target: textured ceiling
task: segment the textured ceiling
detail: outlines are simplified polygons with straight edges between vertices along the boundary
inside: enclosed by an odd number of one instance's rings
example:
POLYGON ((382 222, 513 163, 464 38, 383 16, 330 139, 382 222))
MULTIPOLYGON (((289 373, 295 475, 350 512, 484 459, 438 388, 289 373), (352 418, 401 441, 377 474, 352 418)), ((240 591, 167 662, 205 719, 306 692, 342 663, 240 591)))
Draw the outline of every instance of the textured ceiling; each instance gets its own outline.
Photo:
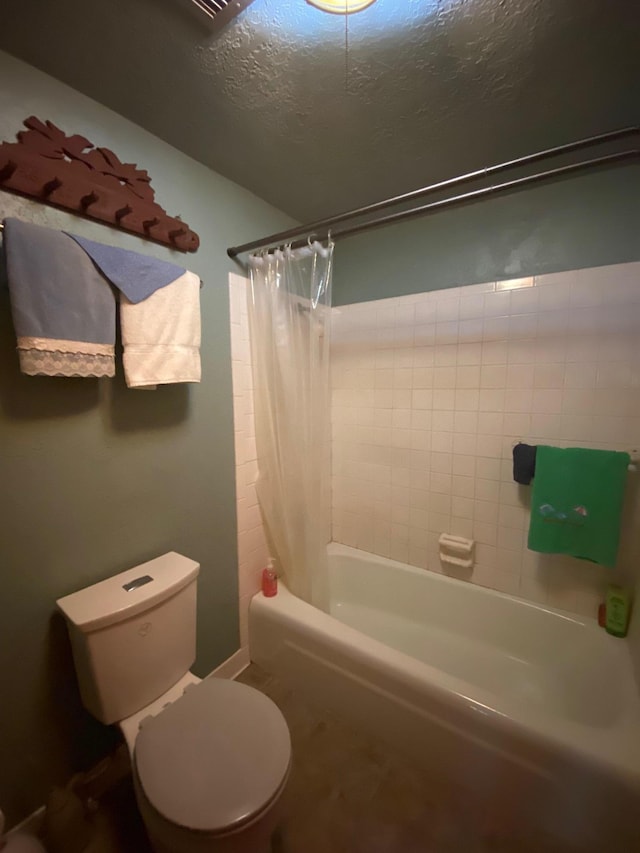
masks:
POLYGON ((344 18, 320 12, 302 0, 257 0, 219 35, 211 37, 179 0, 3 0, 0 46, 105 104, 302 221, 394 195, 436 180, 576 138, 638 121, 640 14, 637 0, 379 0, 368 9, 349 18, 347 55, 344 18))

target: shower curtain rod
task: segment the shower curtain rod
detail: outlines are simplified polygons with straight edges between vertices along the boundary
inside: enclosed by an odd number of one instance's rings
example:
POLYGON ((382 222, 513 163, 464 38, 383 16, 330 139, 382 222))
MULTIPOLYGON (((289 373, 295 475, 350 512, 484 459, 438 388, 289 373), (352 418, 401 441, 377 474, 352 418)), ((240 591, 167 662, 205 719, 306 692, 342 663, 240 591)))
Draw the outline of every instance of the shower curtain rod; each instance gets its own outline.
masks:
MULTIPOLYGON (((640 133, 640 127, 632 126, 578 140, 448 179, 393 197, 320 220, 270 235, 261 239, 226 249, 228 256, 234 258, 246 252, 284 243, 302 235, 314 235, 318 230, 327 233, 330 226, 340 222, 366 215, 447 188, 480 178, 487 177, 507 169, 524 165, 572 151, 640 133)), ((332 232, 333 237, 343 237, 395 221, 403 216, 408 217, 450 204, 461 203, 463 199, 471 200, 512 187, 548 178, 576 168, 582 168, 629 157, 638 153, 632 150, 555 169, 458 196, 411 210, 374 220, 352 228, 332 232)), ((307 240, 301 240, 294 245, 301 245, 307 240)))

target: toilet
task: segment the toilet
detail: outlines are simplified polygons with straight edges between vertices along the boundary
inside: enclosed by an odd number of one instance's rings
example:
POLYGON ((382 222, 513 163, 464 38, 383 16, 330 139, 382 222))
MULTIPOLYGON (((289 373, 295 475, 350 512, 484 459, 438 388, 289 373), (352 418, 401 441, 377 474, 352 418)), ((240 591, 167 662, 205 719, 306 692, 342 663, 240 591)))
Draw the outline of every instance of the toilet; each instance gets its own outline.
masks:
POLYGON ((211 677, 201 680, 188 670, 196 658, 196 590, 199 564, 173 551, 56 601, 67 621, 83 705, 103 724, 118 724, 129 747, 137 805, 156 853, 268 853, 271 836, 279 821, 281 801, 290 771, 291 745, 287 724, 277 706, 260 691, 233 681, 211 677))

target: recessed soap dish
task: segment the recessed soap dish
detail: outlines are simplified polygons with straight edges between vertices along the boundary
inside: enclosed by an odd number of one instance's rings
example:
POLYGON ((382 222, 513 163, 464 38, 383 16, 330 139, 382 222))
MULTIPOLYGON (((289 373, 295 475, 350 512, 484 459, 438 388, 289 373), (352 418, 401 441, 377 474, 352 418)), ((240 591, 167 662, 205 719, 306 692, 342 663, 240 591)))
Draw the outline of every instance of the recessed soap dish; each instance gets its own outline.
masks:
POLYGON ((440 550, 439 555, 441 561, 461 568, 471 568, 474 563, 474 551, 475 541, 467 538, 444 533, 439 536, 439 542, 440 550))

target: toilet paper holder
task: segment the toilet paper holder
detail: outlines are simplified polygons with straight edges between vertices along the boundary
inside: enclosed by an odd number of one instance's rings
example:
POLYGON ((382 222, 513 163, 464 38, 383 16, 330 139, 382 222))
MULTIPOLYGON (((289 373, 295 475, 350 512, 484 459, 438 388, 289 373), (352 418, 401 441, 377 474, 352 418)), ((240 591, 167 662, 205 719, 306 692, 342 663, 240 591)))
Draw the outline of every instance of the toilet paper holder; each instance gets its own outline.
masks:
POLYGON ((441 562, 464 568, 472 568, 474 561, 474 552, 475 540, 444 533, 439 536, 439 543, 440 549, 439 554, 441 562))

